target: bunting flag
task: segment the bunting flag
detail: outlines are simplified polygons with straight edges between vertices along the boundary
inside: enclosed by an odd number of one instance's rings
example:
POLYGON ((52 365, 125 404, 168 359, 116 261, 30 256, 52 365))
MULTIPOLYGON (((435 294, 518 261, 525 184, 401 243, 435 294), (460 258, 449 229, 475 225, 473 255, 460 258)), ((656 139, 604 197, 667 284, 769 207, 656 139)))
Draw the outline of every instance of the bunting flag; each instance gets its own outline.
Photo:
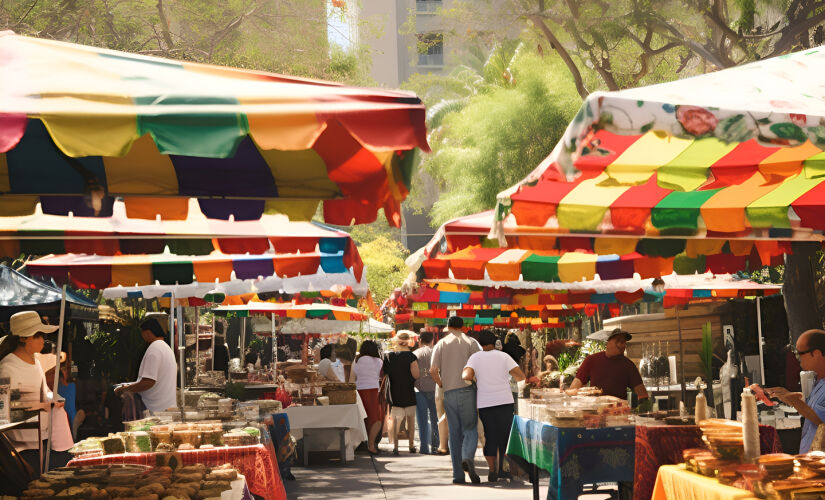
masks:
POLYGON ((251 301, 243 305, 230 305, 213 308, 214 313, 221 316, 236 317, 248 317, 252 315, 259 315, 276 316, 284 318, 299 319, 303 318, 342 321, 368 321, 368 316, 351 307, 345 306, 336 306, 325 304, 303 304, 283 303, 261 302, 251 301))
POLYGON ((400 204, 409 192, 414 148, 427 151, 424 104, 412 93, 361 88, 254 71, 162 59, 60 42, 0 33, 0 73, 6 75, 0 94, 0 216, 31 215, 38 202, 46 214, 107 217, 114 197, 123 197, 131 217, 185 219, 190 196, 198 198, 199 210, 210 219, 256 220, 264 213, 285 212, 292 219, 309 220, 323 199, 325 221, 341 225, 371 222, 382 207, 391 225, 400 226, 400 204))
POLYGON ((825 47, 816 48, 664 84, 589 95, 554 151, 527 178, 499 195, 491 235, 502 241, 514 236, 513 226, 523 233, 546 235, 619 235, 655 238, 666 237, 765 240, 824 240, 825 222, 825 92, 818 84, 825 59, 825 47))

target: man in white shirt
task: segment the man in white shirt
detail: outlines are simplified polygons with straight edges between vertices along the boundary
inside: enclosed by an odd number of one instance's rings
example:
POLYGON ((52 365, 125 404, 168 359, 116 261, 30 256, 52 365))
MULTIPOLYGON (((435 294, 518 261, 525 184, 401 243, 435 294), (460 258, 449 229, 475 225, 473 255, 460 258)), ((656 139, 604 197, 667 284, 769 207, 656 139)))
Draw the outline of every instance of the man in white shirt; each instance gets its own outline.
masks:
POLYGON ((164 313, 148 313, 140 326, 142 337, 149 345, 140 365, 137 382, 121 386, 114 390, 119 395, 126 391, 138 393, 147 409, 153 412, 161 411, 177 406, 176 397, 176 379, 177 365, 174 353, 171 348, 164 340, 167 335, 168 315, 164 313))
POLYGON ((463 380, 462 372, 470 356, 481 350, 479 344, 462 332, 463 322, 462 317, 454 316, 449 318, 447 329, 448 334, 437 343, 432 353, 430 373, 434 382, 444 390, 444 405, 448 423, 449 445, 453 471, 453 483, 458 484, 466 483, 464 473, 467 472, 472 483, 479 483, 480 479, 474 468, 474 459, 478 442, 478 417, 476 409, 476 388, 463 380))

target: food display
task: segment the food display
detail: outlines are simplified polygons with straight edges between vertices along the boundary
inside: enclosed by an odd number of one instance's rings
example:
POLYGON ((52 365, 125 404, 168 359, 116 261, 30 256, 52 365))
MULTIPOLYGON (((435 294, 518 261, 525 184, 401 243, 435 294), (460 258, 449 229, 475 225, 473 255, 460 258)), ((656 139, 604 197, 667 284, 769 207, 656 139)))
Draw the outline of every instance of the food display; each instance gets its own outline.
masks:
POLYGON ((134 422, 127 423, 126 428, 144 428, 149 430, 131 430, 110 435, 104 438, 87 438, 74 445, 69 451, 76 457, 85 457, 106 454, 164 452, 179 450, 199 449, 223 446, 252 445, 260 443, 260 428, 248 425, 246 421, 241 420, 233 423, 223 423, 219 421, 205 421, 185 423, 147 423, 143 421, 138 425, 134 422), (235 428, 239 424, 244 427, 235 428))
POLYGON ((199 465, 179 466, 174 469, 168 466, 152 467, 139 465, 99 465, 74 468, 70 467, 59 468, 43 474, 40 478, 30 483, 20 498, 29 499, 64 498, 105 499, 128 499, 155 500, 164 499, 197 500, 228 497, 237 500, 243 497, 244 479, 230 464, 214 467, 199 465))
POLYGON ((530 406, 532 419, 546 422, 557 427, 582 427, 593 428, 631 425, 631 411, 626 401, 612 396, 601 396, 601 390, 579 391, 578 395, 569 395, 558 389, 533 389, 531 393, 531 401, 530 406))

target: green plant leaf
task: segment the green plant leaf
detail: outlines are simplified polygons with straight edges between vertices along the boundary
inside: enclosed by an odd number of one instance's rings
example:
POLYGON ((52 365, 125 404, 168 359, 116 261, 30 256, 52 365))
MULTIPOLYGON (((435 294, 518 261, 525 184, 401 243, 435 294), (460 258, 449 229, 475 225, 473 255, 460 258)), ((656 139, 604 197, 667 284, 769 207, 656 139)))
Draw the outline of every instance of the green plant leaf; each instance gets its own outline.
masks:
POLYGON ((777 137, 785 139, 790 139, 802 142, 807 141, 807 136, 801 128, 792 123, 784 122, 786 123, 778 123, 772 124, 769 128, 777 137))

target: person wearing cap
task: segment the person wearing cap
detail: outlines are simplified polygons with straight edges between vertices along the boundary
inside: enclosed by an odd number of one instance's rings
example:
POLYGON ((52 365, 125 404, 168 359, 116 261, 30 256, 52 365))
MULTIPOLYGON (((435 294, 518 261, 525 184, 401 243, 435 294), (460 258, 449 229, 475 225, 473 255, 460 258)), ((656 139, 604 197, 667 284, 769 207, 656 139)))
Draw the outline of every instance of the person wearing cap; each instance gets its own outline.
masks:
POLYGON ((617 397, 623 399, 627 399, 627 389, 631 388, 635 393, 640 404, 644 403, 649 397, 637 367, 631 360, 624 355, 627 342, 633 337, 627 332, 617 328, 608 335, 606 350, 586 357, 579 368, 569 390, 574 392, 589 382, 591 386, 602 388, 603 394, 617 397))
MULTIPOLYGON (((9 378, 11 389, 20 389, 22 398, 33 395, 39 403, 52 403, 52 395, 46 383, 45 372, 37 356, 43 349, 46 334, 57 330, 58 326, 44 324, 36 311, 23 311, 12 315, 10 319, 10 335, 5 336, 0 343, 0 378, 9 378)), ((40 449, 46 450, 48 433, 48 417, 40 417, 40 431, 43 442, 38 442, 38 430, 10 430, 7 435, 12 444, 31 467, 35 475, 39 477, 41 468, 40 449)), ((49 470, 63 466, 72 458, 68 451, 73 445, 70 424, 62 402, 58 402, 53 405, 52 451, 49 457, 49 470)))
POLYGON ((465 484, 465 471, 469 476, 472 483, 479 483, 480 479, 474 468, 474 458, 478 443, 478 417, 476 407, 476 388, 462 378, 462 372, 470 356, 481 350, 479 343, 470 338, 462 331, 463 319, 458 316, 451 316, 445 329, 446 335, 436 344, 432 355, 430 373, 435 383, 444 389, 444 405, 448 423, 449 443, 453 474, 453 484, 465 484))
POLYGON ((477 403, 478 413, 483 425, 485 440, 483 451, 489 468, 488 481, 495 482, 504 475, 502 467, 514 415, 514 399, 510 385, 511 376, 517 382, 524 381, 526 377, 515 361, 506 353, 495 349, 496 338, 494 333, 489 330, 482 330, 477 338, 482 350, 470 356, 462 372, 463 379, 469 382, 477 381, 477 403))
POLYGON ((176 379, 177 365, 174 353, 169 345, 164 340, 167 335, 168 316, 164 313, 151 313, 146 316, 140 326, 142 338, 149 345, 140 364, 137 381, 129 384, 119 386, 115 390, 116 395, 120 395, 127 391, 139 394, 145 407, 152 412, 162 411, 177 406, 176 397, 176 379))

